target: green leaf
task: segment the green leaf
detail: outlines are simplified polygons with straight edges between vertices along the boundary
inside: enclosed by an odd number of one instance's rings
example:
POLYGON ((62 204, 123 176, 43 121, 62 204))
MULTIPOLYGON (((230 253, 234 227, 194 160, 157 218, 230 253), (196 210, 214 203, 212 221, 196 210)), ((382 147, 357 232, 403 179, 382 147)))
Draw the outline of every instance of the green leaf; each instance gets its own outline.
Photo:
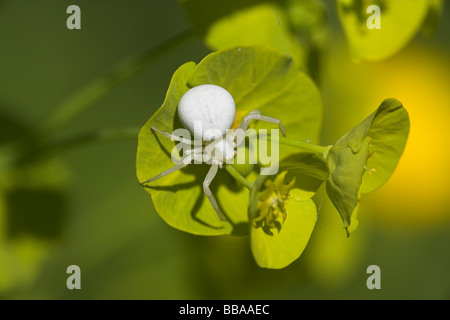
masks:
POLYGON ((420 29, 427 15, 429 5, 431 0, 418 0, 414 1, 408 0, 337 0, 339 16, 351 48, 353 55, 356 60, 364 59, 362 60, 376 61, 383 60, 395 54, 408 44, 420 29), (381 29, 369 29, 367 26, 367 21, 371 15, 365 12, 370 5, 378 5, 381 10, 381 29))
POLYGON ((239 45, 264 45, 273 46, 281 52, 288 54, 303 63, 302 50, 295 36, 291 31, 284 11, 279 9, 274 3, 263 3, 258 5, 235 12, 233 14, 215 22, 209 29, 205 37, 205 41, 208 46, 216 50, 222 49, 239 45))
POLYGON ((218 0, 214 1, 202 0, 178 0, 183 7, 197 33, 203 37, 207 32, 210 26, 218 20, 222 19, 228 15, 233 14, 231 13, 268 1, 260 0, 248 0, 244 1, 240 0, 218 0))
MULTIPOLYGON (((175 144, 167 138, 151 131, 151 126, 167 132, 182 127, 176 115, 176 108, 181 97, 189 88, 203 84, 213 84, 221 86, 231 93, 236 103, 237 112, 236 121, 240 122, 248 112, 258 109, 265 115, 279 118, 285 127, 288 135, 300 139, 317 140, 321 121, 321 100, 317 87, 305 74, 301 73, 290 58, 271 48, 260 46, 251 46, 228 49, 211 54, 197 65, 191 62, 184 65, 175 72, 163 105, 145 125, 139 135, 137 158, 137 175, 140 182, 144 181, 173 166, 170 153, 175 144)), ((209 167, 208 165, 192 165, 153 182, 145 188, 151 194, 155 208, 161 217, 170 225, 176 228, 193 234, 210 235, 235 234, 248 233, 248 218, 246 209, 248 205, 248 191, 236 183, 227 173, 221 169, 211 185, 213 194, 227 219, 227 222, 220 221, 208 200, 203 194, 202 183, 209 167)), ((292 154, 296 150, 289 147, 280 147, 280 153, 282 157, 292 154)), ((258 122, 254 128, 278 128, 274 125, 258 122)), ((247 178, 254 179, 254 175, 247 178)))
POLYGON ((210 48, 214 50, 220 50, 236 46, 265 45, 273 47, 283 53, 290 55, 303 69, 313 73, 317 72, 316 56, 324 43, 325 33, 325 19, 326 11, 322 3, 316 1, 288 0, 271 1, 267 0, 217 0, 213 1, 205 0, 182 0, 181 2, 195 30, 210 48))
POLYGON ((280 171, 287 171, 294 174, 304 174, 326 181, 329 177, 329 169, 327 161, 322 157, 313 153, 309 153, 304 152, 291 155, 284 159, 280 163, 280 171))
POLYGON ((386 99, 375 113, 364 121, 368 128, 367 136, 370 137, 370 143, 373 154, 367 159, 366 166, 370 169, 376 169, 371 172, 366 170, 364 174, 361 189, 361 194, 367 194, 372 192, 379 188, 389 179, 396 167, 407 143, 410 127, 409 115, 407 111, 400 102, 394 99, 386 99))
POLYGON ((266 45, 274 47, 281 52, 288 54, 296 59, 301 57, 302 51, 298 41, 295 36, 291 31, 287 19, 285 11, 275 3, 267 1, 241 1, 217 0, 213 2, 202 0, 187 0, 182 3, 195 28, 204 39, 206 44, 214 50, 220 50, 231 47, 237 46, 260 45, 266 45))
MULTIPOLYGON (((272 269, 280 269, 287 266, 300 257, 306 246, 310 238, 317 219, 317 211, 314 203, 311 199, 315 192, 305 191, 295 187, 289 191, 288 200, 285 201, 285 207, 287 215, 284 221, 279 227, 270 229, 259 226, 257 228, 253 223, 250 229, 251 249, 256 262, 260 267, 272 269)), ((255 208, 258 201, 258 183, 260 186, 264 179, 258 179, 252 191, 251 199, 252 199, 249 211, 250 216, 255 216, 255 208)))
POLYGON ((336 208, 339 212, 344 223, 344 226, 347 230, 351 224, 352 215, 358 204, 360 198, 359 191, 362 181, 368 150, 368 143, 363 131, 357 131, 344 139, 339 139, 329 152, 328 160, 331 174, 326 187, 328 195, 336 208))
POLYGON ((377 110, 357 126, 339 139, 330 150, 327 157, 330 170, 330 177, 327 183, 327 193, 343 219, 344 227, 348 230, 355 230, 355 225, 351 226, 353 222, 357 224, 356 215, 361 194, 369 193, 380 187, 388 180, 395 168, 404 150, 409 132, 409 117, 407 112, 399 101, 392 99, 386 99, 377 110))

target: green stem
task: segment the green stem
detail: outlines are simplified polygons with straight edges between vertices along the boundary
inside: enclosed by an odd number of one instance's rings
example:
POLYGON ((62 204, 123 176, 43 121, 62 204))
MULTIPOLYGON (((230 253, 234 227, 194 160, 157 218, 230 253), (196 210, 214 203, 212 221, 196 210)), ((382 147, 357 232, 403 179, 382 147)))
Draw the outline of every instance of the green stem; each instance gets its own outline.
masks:
MULTIPOLYGON (((303 141, 293 140, 282 136, 278 136, 278 138, 272 137, 273 141, 277 141, 281 144, 286 145, 300 149, 306 151, 317 153, 325 157, 326 159, 326 156, 330 148, 330 146, 323 146, 303 141), (277 140, 274 139, 279 139, 277 140)), ((260 138, 264 136, 264 134, 258 134, 259 139, 260 138)), ((270 137, 270 133, 266 135, 270 137)))
POLYGON ((23 161, 31 158, 35 158, 63 152, 70 149, 88 144, 114 142, 122 140, 136 140, 139 133, 139 128, 125 128, 127 129, 110 130, 98 131, 81 134, 76 136, 56 141, 41 145, 31 151, 19 159, 23 161))
POLYGON ((253 184, 242 176, 231 164, 227 164, 226 166, 225 164, 225 169, 233 178, 239 182, 245 187, 250 190, 252 189, 253 184))
POLYGON ((53 150, 63 150, 75 147, 86 144, 97 143, 113 142, 121 140, 137 139, 139 133, 139 129, 133 128, 125 128, 127 129, 110 130, 98 131, 86 133, 81 135, 58 141, 48 145, 46 148, 53 150))
POLYGON ((129 78, 145 67, 150 63, 168 52, 177 48, 192 38, 193 33, 190 29, 176 35, 155 47, 146 50, 141 53, 128 58, 117 65, 108 73, 102 77, 93 81, 57 106, 53 112, 46 120, 43 124, 42 128, 45 133, 49 134, 56 131, 99 99, 108 93, 113 88, 129 78))
POLYGON ((314 144, 307 142, 288 139, 288 138, 280 136, 279 139, 279 143, 290 146, 307 151, 309 151, 323 155, 325 154, 329 147, 327 146, 322 146, 314 144))

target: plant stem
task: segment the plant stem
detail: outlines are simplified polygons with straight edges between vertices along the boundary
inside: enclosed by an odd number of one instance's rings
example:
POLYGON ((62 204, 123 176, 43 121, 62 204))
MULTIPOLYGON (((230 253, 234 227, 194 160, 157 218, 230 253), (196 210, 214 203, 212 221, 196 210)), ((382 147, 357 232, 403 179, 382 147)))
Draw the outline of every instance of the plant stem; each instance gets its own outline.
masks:
POLYGON ((290 146, 307 151, 309 151, 323 155, 324 155, 329 147, 327 146, 322 146, 310 143, 303 141, 292 140, 285 137, 280 136, 278 141, 282 144, 290 146))
POLYGON ((139 128, 125 128, 127 129, 110 130, 98 131, 85 133, 80 135, 52 142, 38 146, 37 148, 24 155, 20 160, 26 160, 32 158, 36 158, 62 152, 66 150, 81 146, 86 144, 114 142, 122 140, 137 139, 139 132, 139 128))
POLYGON ((60 128, 72 119, 90 106, 96 101, 105 95, 113 88, 132 76, 145 67, 150 63, 167 52, 176 48, 192 38, 193 34, 192 30, 188 29, 167 40, 155 47, 146 50, 138 54, 128 58, 118 64, 105 75, 95 80, 74 94, 57 106, 44 123, 42 127, 44 133, 49 134, 60 128))
MULTIPOLYGON (((325 157, 326 157, 326 155, 329 150, 330 146, 323 146, 303 141, 293 140, 282 136, 278 136, 278 138, 272 137, 273 141, 277 141, 281 144, 286 145, 300 149, 306 151, 317 153, 325 157)), ((270 133, 266 135, 264 134, 259 134, 258 132, 258 138, 260 138, 264 136, 270 136, 270 133)))
POLYGON ((250 190, 252 189, 253 184, 242 176, 231 164, 227 164, 226 166, 225 164, 225 169, 235 180, 239 182, 245 187, 250 190))

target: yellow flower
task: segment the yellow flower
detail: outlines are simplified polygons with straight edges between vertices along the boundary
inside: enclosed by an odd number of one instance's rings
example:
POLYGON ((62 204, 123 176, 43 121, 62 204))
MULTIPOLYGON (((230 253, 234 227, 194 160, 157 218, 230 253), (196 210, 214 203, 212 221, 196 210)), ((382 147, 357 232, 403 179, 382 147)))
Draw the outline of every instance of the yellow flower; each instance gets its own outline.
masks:
POLYGON ((253 220, 255 227, 270 228, 270 229, 275 228, 279 229, 286 219, 287 213, 285 205, 288 200, 289 192, 293 187, 295 183, 295 178, 289 183, 285 185, 284 180, 287 172, 283 172, 276 176, 274 181, 268 179, 265 183, 265 188, 259 195, 256 207, 257 216, 253 220), (280 220, 282 220, 280 224, 280 220))

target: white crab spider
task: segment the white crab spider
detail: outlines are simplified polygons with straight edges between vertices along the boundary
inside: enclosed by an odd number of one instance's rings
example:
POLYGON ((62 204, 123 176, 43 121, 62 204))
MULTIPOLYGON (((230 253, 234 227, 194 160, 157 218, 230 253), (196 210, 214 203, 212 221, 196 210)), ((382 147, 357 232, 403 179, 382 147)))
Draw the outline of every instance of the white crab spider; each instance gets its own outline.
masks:
MULTIPOLYGON (((228 129, 230 129, 234 121, 236 112, 234 99, 228 91, 223 88, 216 85, 208 84, 197 86, 187 91, 182 97, 179 102, 177 112, 182 125, 194 135, 194 123, 200 121, 202 125, 202 143, 200 148, 194 148, 185 154, 180 163, 141 183, 143 185, 151 182, 185 167, 191 163, 193 159, 199 159, 206 149, 211 157, 210 162, 211 166, 203 182, 203 190, 220 219, 225 220, 217 203, 210 189, 210 185, 216 174, 219 168, 233 160, 236 154, 237 147, 243 142, 237 140, 236 135, 232 135, 226 134, 228 129)), ((279 119, 274 118, 262 115, 259 111, 256 110, 249 113, 240 124, 237 129, 247 131, 250 121, 255 120, 260 120, 279 125, 278 126, 285 137, 285 130, 279 119)), ((151 126, 151 129, 165 136, 188 145, 194 145, 194 141, 188 140, 178 136, 165 132, 151 126)))

